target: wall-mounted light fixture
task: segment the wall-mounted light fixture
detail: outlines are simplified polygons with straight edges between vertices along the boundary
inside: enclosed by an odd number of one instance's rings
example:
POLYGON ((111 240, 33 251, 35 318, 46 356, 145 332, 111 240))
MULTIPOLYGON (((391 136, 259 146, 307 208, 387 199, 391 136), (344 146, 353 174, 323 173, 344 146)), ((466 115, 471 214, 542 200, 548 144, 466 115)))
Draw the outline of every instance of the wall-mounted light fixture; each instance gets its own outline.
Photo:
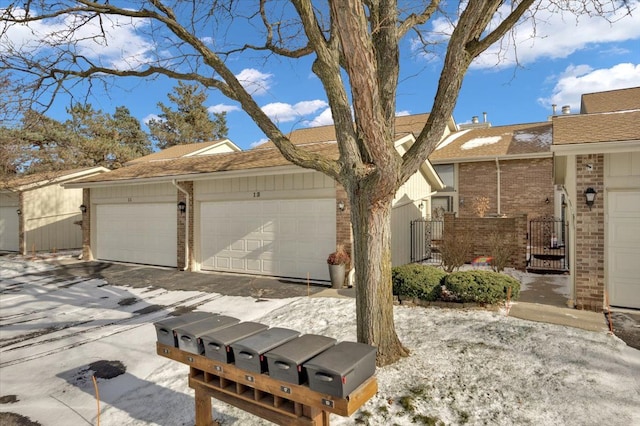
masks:
POLYGON ((21 209, 17 209, 16 212, 18 215, 21 215, 22 213, 21 209))
POLYGON ((545 204, 550 204, 550 200, 548 196, 545 200, 545 204))
POLYGON ((338 200, 337 207, 340 211, 344 211, 345 209, 345 205, 344 201, 340 200, 339 202, 338 200))
POLYGON ((85 213, 87 212, 87 206, 83 204, 79 206, 80 211, 84 214, 85 213))
POLYGON ((589 208, 590 211, 596 199, 597 192, 594 188, 590 187, 588 187, 584 192, 586 204, 589 208))
POLYGON ((186 211, 186 203, 184 201, 181 201, 177 204, 178 210, 181 214, 184 214, 186 211))
POLYGON ((420 203, 418 206, 420 210, 423 210, 424 206, 424 204, 425 203, 421 202, 420 203))

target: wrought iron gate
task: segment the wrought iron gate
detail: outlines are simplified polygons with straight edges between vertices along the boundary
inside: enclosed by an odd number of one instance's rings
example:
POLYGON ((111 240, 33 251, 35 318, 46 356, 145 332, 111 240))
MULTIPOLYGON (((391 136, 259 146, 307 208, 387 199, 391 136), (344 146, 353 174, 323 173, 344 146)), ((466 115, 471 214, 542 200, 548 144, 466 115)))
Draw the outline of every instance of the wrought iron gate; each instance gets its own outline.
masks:
POLYGON ((441 242, 444 230, 444 220, 439 220, 418 219, 411 222, 411 262, 422 262, 427 261, 436 263, 440 263, 441 259, 439 248, 441 242))
POLYGON ((533 271, 553 273, 563 273, 569 271, 569 262, 567 246, 569 241, 568 228, 568 224, 562 219, 551 217, 541 217, 530 220, 529 225, 529 253, 527 265, 527 269, 533 271))

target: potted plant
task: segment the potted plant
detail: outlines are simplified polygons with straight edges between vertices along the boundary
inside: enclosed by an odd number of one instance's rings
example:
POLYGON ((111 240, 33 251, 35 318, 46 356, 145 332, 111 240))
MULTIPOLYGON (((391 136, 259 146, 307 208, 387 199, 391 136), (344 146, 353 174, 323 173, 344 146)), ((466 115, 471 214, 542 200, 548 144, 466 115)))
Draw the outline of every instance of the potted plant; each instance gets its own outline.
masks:
POLYGON ((338 245, 335 252, 331 253, 327 259, 332 288, 342 288, 345 280, 346 265, 350 262, 350 257, 342 245, 338 245))

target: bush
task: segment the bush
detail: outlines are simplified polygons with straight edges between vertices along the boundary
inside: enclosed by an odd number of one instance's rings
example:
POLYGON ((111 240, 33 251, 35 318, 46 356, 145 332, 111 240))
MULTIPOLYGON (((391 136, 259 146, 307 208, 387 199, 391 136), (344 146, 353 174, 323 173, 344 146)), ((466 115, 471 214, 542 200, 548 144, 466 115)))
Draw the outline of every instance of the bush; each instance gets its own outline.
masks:
POLYGON ((418 298, 427 301, 434 301, 439 298, 441 290, 442 280, 447 274, 437 267, 415 264, 408 264, 392 268, 393 294, 398 295, 418 298))
POLYGON ((509 263, 511 258, 517 253, 517 241, 515 235, 511 233, 502 234, 497 232, 495 232, 490 235, 489 240, 490 252, 492 260, 491 261, 491 269, 495 272, 502 272, 509 263))
POLYGON ((507 289, 511 287, 511 300, 517 299, 520 291, 520 283, 513 278, 507 275, 490 271, 462 271, 447 275, 444 279, 444 284, 447 290, 453 294, 459 302, 471 302, 487 304, 495 304, 506 300, 507 296, 507 289))
POLYGON ((447 235, 446 233, 439 247, 443 266, 446 272, 452 272, 465 264, 471 258, 471 239, 467 234, 453 235, 447 235))

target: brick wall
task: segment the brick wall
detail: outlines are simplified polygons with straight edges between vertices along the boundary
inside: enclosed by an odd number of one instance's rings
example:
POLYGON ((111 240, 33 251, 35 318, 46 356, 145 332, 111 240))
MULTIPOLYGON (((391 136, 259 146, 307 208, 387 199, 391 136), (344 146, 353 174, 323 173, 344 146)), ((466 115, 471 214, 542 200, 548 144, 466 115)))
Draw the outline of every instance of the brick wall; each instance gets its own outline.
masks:
POLYGON ((523 214, 511 217, 497 218, 484 217, 484 218, 455 217, 455 213, 446 213, 444 223, 444 237, 448 238, 455 235, 468 235, 471 239, 471 254, 468 260, 469 264, 474 259, 480 256, 491 256, 490 237, 496 233, 509 237, 514 238, 516 246, 515 252, 506 266, 522 270, 526 269, 527 241, 527 233, 528 223, 527 216, 523 214))
POLYGON ((92 213, 91 204, 91 190, 88 188, 83 188, 83 195, 82 204, 87 208, 86 212, 82 216, 82 259, 86 261, 94 260, 91 247, 91 217, 92 213))
POLYGON ((182 191, 177 190, 177 203, 184 202, 187 204, 187 213, 182 213, 178 212, 177 222, 177 265, 179 269, 191 270, 193 263, 193 256, 194 238, 193 234, 194 230, 194 212, 193 181, 182 182, 178 185, 183 189, 189 193, 189 200, 182 191), (188 247, 189 255, 185 264, 185 228, 187 225, 187 216, 189 223, 188 247))
POLYGON ((342 244, 346 250, 351 256, 352 252, 352 229, 350 219, 350 205, 347 194, 342 184, 336 183, 336 245, 342 244), (345 207, 343 211, 341 211, 337 208, 337 204, 341 201, 344 203, 345 207))
POLYGON ((591 155, 578 155, 576 159, 576 189, 577 193, 576 212, 575 241, 576 251, 575 272, 576 308, 591 310, 599 312, 603 310, 605 273, 604 266, 605 251, 604 228, 604 198, 603 193, 604 171, 604 157, 601 153, 591 155), (586 205, 584 192, 590 186, 597 191, 595 202, 591 209, 586 205))
MULTIPOLYGON (((500 170, 500 213, 510 216, 526 213, 531 218, 541 216, 551 216, 554 210, 553 162, 551 158, 521 160, 501 160, 499 164, 500 170)), ((459 195, 464 201, 459 207, 459 217, 473 217, 477 216, 473 208, 473 199, 477 196, 489 197, 490 205, 487 215, 498 214, 497 185, 497 168, 494 160, 485 162, 461 163, 459 167, 458 189, 459 195)))

